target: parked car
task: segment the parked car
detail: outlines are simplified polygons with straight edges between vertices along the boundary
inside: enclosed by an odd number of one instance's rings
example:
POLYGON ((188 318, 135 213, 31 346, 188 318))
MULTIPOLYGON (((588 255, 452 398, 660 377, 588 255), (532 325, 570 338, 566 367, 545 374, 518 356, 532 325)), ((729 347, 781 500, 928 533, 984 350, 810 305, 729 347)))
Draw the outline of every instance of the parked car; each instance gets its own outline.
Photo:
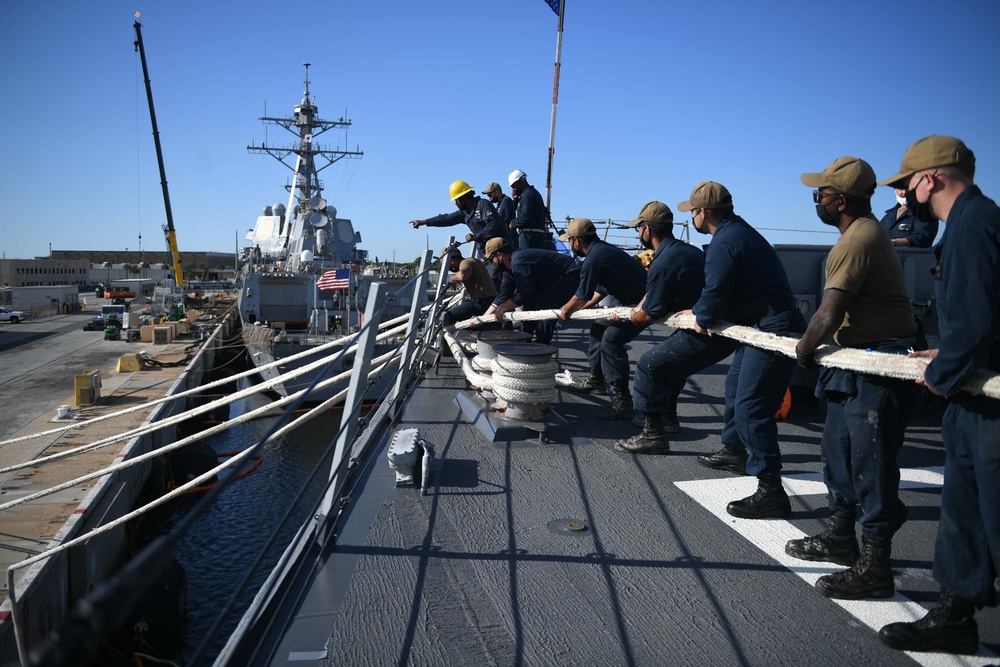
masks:
POLYGON ((0 322, 10 322, 14 324, 26 320, 26 316, 24 312, 0 307, 0 322))
POLYGON ((103 331, 106 325, 105 319, 102 317, 94 317, 91 321, 85 324, 83 328, 84 331, 103 331))

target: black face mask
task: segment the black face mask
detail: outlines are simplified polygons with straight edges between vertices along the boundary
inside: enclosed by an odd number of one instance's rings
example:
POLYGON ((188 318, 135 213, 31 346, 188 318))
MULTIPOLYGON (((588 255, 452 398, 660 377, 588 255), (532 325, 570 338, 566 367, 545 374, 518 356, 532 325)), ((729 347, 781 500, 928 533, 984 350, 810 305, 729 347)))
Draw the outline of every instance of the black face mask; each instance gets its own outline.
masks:
POLYGON ((816 204, 815 207, 818 218, 825 224, 832 226, 837 226, 838 216, 835 212, 832 216, 828 211, 826 207, 821 204, 816 204))
POLYGON ((938 218, 931 210, 929 201, 922 203, 918 202, 916 196, 916 188, 906 190, 905 197, 907 206, 917 219, 924 222, 938 222, 938 218))
POLYGON ((571 251, 574 256, 578 258, 585 258, 586 256, 584 252, 577 248, 573 248, 571 251))
POLYGON ((653 249, 653 245, 651 233, 648 237, 648 239, 640 233, 639 239, 641 244, 643 248, 648 249, 653 249))

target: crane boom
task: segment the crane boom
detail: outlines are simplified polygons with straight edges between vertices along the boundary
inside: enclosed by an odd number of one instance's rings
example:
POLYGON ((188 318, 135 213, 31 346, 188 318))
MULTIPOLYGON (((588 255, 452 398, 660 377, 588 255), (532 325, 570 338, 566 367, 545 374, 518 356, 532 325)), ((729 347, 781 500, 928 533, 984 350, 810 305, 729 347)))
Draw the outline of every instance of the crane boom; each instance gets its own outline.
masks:
POLYGON ((160 140, 156 119, 150 82, 141 32, 141 24, 135 20, 134 25, 136 36, 134 44, 135 49, 140 55, 155 147, 166 214, 166 224, 162 226, 172 259, 176 285, 180 287, 184 287, 183 272, 181 258, 176 239, 176 232, 174 227, 160 140))

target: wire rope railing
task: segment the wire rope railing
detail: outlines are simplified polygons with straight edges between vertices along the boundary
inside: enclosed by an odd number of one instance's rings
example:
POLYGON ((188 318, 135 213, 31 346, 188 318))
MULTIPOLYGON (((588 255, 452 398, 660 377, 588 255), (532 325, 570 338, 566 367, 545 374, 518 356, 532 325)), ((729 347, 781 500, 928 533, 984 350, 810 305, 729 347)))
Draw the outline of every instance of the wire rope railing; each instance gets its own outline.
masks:
MULTIPOLYGON (((370 333, 388 304, 408 290, 412 290, 414 306, 409 314, 376 325, 382 333, 372 336, 371 344, 402 335, 402 344, 392 352, 373 358, 356 355, 355 366, 371 363, 374 367, 364 378, 369 387, 393 369, 406 376, 410 371, 407 350, 415 344, 425 344, 434 338, 419 330, 430 313, 434 313, 444 294, 439 283, 438 298, 428 306, 421 306, 417 297, 428 274, 431 258, 427 252, 420 272, 386 299, 371 299, 365 325, 356 333, 294 356, 301 358, 340 346, 338 353, 281 376, 278 382, 322 367, 309 387, 273 403, 156 450, 18 500, 17 505, 97 477, 140 463, 231 427, 230 422, 255 418, 266 412, 273 415, 275 407, 286 407, 272 426, 254 445, 143 507, 100 528, 13 565, 8 570, 8 585, 15 630, 22 664, 29 664, 20 621, 14 573, 115 527, 198 486, 227 468, 239 472, 264 446, 348 398, 360 381, 353 369, 326 379, 330 370, 347 354, 358 351, 363 336, 370 333), (326 388, 347 378, 351 380, 351 387, 336 393, 293 421, 289 421, 312 391, 326 388), (405 319, 410 322, 398 327, 405 319)), ((95 650, 93 626, 116 627, 124 614, 112 607, 131 608, 131 604, 120 605, 121 600, 138 585, 141 592, 151 580, 149 572, 157 572, 172 552, 175 541, 189 530, 195 518, 206 511, 237 475, 233 474, 209 489, 190 512, 164 537, 158 538, 128 563, 119 575, 99 588, 90 599, 81 601, 71 616, 66 645, 76 645, 72 657, 57 645, 47 645, 40 663, 33 653, 34 664, 68 664, 79 659, 79 650, 95 650)), ((266 389, 275 383, 264 383, 175 416, 184 419, 207 412, 220 405, 266 389)), ((344 410, 338 436, 356 425, 364 393, 363 389, 344 410)), ((45 432, 56 434, 133 411, 133 408, 45 432)), ((237 379, 230 376, 223 381, 209 384, 155 402, 159 403, 195 394, 237 379)), ((379 394, 376 412, 388 413, 393 396, 403 384, 397 384, 396 389, 379 394)), ((129 433, 106 439, 100 446, 142 435, 154 429, 135 429, 129 433)), ((370 441, 375 433, 367 428, 348 451, 353 452, 370 441)), ((331 467, 331 478, 344 469, 348 458, 342 456, 331 467)), ((68 455, 81 453, 98 444, 94 443, 77 449, 68 455)), ((313 480, 319 472, 318 467, 309 477, 313 480)), ((0 505, 0 511, 15 504, 0 505)), ((254 369, 239 376, 258 373, 254 369)), ((37 459, 24 465, 38 465, 37 459)), ((148 409, 153 401, 138 409, 148 409)), ((339 441, 335 437, 328 449, 339 441)))

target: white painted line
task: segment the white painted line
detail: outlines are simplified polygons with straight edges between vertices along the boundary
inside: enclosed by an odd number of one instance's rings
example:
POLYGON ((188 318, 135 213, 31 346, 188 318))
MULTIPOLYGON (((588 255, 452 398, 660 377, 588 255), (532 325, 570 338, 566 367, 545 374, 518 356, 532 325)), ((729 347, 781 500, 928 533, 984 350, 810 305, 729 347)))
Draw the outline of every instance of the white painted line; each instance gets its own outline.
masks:
POLYGON ((287 658, 289 662, 298 661, 316 661, 325 660, 327 657, 327 653, 326 649, 321 651, 299 652, 290 652, 287 658))
MULTIPOLYGON (((708 479, 677 482, 676 486, 756 547, 801 578, 812 587, 820 576, 845 569, 837 564, 802 561, 785 554, 785 545, 788 540, 804 538, 806 534, 787 521, 774 519, 762 520, 737 519, 726 512, 726 505, 731 501, 749 496, 756 490, 757 480, 752 477, 729 477, 720 479, 708 479)), ((862 623, 876 632, 883 626, 891 622, 916 620, 926 615, 926 609, 898 593, 891 599, 853 601, 824 598, 816 593, 817 600, 827 600, 840 606, 862 623)), ((956 656, 951 654, 906 652, 917 663, 930 667, 957 666, 981 666, 996 662, 997 656, 981 647, 978 656, 956 656)), ((820 473, 782 476, 785 489, 789 496, 819 495, 827 493, 820 473)), ((921 469, 901 469, 901 489, 940 487, 943 481, 943 467, 921 469)))

